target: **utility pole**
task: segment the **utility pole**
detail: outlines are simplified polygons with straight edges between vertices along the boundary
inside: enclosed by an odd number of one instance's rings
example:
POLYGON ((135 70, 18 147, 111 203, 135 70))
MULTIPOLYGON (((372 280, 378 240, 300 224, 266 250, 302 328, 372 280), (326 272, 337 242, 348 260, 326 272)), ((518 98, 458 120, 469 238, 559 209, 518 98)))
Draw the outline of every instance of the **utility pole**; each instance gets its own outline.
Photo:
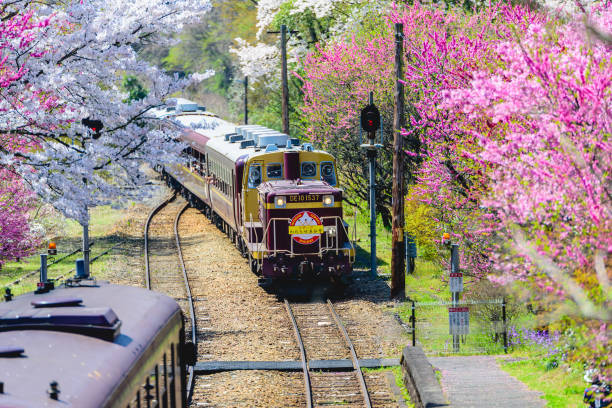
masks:
POLYGON ((391 287, 391 298, 405 299, 404 237, 404 165, 403 138, 401 131, 405 124, 404 111, 403 64, 403 24, 395 23, 395 40, 396 46, 395 51, 395 69, 396 75, 394 119, 393 177, 392 200, 392 224, 391 287))
POLYGON ((244 124, 247 125, 248 123, 248 76, 245 76, 244 81, 244 124))
MULTIPOLYGON (((288 78, 287 65, 287 52, 286 48, 287 36, 287 26, 283 24, 280 32, 276 31, 268 31, 269 34, 280 34, 281 44, 281 69, 282 91, 282 119, 283 133, 290 135, 289 134, 289 111, 288 113, 289 103, 288 78)), ((297 31, 289 31, 290 34, 297 33, 297 31)))
POLYGON ((281 48, 282 92, 282 117, 283 133, 289 135, 289 115, 288 111, 289 103, 288 80, 287 66, 286 43, 287 27, 283 24, 281 27, 281 48))

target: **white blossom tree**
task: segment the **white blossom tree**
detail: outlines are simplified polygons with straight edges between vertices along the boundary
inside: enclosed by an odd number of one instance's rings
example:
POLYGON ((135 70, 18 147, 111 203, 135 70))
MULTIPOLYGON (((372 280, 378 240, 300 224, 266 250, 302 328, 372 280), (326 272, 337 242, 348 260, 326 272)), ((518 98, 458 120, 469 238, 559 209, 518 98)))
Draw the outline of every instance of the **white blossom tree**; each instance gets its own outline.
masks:
POLYGON ((277 45, 271 45, 277 41, 277 37, 266 37, 266 32, 272 28, 276 29, 279 24, 286 23, 290 29, 299 31, 296 35, 292 35, 288 41, 288 51, 289 63, 296 63, 308 53, 316 43, 342 38, 349 36, 360 28, 370 13, 380 14, 387 10, 390 4, 387 0, 259 0, 257 7, 257 43, 251 44, 240 38, 236 39, 236 47, 232 50, 238 57, 242 72, 255 82, 259 81, 269 83, 273 86, 278 86, 278 81, 273 80, 280 76, 280 56, 277 45))
POLYGON ((5 65, 23 74, 18 80, 0 87, 0 166, 15 169, 39 196, 69 217, 77 220, 85 226, 88 222, 87 207, 111 203, 121 197, 137 199, 148 193, 143 187, 147 180, 142 163, 153 165, 175 160, 182 147, 173 131, 162 128, 152 111, 163 104, 164 99, 211 74, 196 74, 184 79, 168 75, 138 58, 137 49, 148 41, 161 41, 187 24, 194 22, 211 7, 208 1, 188 0, 136 0, 129 2, 114 0, 75 0, 53 1, 14 0, 10 2, 0 1, 0 19, 7 20, 17 15, 30 15, 32 20, 46 21, 31 32, 27 47, 4 47, 0 52, 5 65), (148 95, 142 100, 128 102, 120 84, 125 74, 137 75, 149 89, 148 95), (100 121, 103 128, 92 130, 81 123, 86 118, 100 121))

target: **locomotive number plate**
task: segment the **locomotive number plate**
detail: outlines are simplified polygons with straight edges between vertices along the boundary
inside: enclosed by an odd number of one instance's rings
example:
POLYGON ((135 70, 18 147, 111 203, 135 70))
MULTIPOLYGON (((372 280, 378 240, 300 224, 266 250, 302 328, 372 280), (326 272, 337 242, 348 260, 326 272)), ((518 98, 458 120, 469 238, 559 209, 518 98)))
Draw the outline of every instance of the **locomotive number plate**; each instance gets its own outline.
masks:
POLYGON ((288 202, 320 202, 321 200, 321 195, 319 194, 303 194, 301 195, 291 195, 287 196, 288 202))

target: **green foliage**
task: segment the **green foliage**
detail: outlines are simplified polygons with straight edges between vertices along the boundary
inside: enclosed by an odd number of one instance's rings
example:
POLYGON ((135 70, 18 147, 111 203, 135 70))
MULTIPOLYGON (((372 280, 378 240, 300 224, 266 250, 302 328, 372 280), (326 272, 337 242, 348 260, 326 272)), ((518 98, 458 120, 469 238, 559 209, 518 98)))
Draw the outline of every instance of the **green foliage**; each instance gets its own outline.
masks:
POLYGON ((527 354, 527 356, 519 359, 512 358, 506 362, 505 359, 500 359, 502 369, 526 384, 530 389, 542 392, 547 402, 547 407, 554 408, 573 408, 583 406, 582 401, 582 394, 587 385, 583 380, 581 376, 582 372, 580 367, 576 365, 560 365, 555 366, 549 361, 542 362, 539 356, 535 355, 527 354))
POLYGON ((309 8, 301 13, 296 13, 292 14, 294 7, 294 0, 290 0, 282 4, 271 25, 271 30, 279 31, 282 24, 287 25, 288 29, 294 31, 298 31, 295 35, 299 38, 304 39, 311 46, 326 38, 333 21, 333 17, 326 17, 317 19, 313 12, 309 8))
POLYGON ((168 71, 182 72, 186 73, 203 72, 210 69, 215 70, 215 75, 196 87, 191 93, 190 97, 207 105, 206 94, 213 93, 227 98, 231 86, 238 71, 234 57, 229 51, 236 37, 240 37, 250 41, 254 40, 256 29, 256 6, 254 2, 244 1, 238 2, 231 0, 218 0, 213 2, 213 7, 210 12, 206 14, 198 24, 187 27, 179 37, 177 44, 169 49, 161 49, 152 44, 146 47, 141 53, 145 57, 168 71))
POLYGON ((437 236, 436 217, 436 213, 434 208, 426 204, 416 197, 412 192, 411 187, 406 194, 405 207, 405 231, 415 238, 417 244, 419 256, 431 261, 438 260, 440 256, 435 242, 441 238, 437 236))
POLYGON ((122 84, 123 89, 129 93, 129 95, 125 102, 137 101, 145 98, 148 94, 148 90, 144 88, 144 87, 138 78, 132 75, 125 75, 122 84))

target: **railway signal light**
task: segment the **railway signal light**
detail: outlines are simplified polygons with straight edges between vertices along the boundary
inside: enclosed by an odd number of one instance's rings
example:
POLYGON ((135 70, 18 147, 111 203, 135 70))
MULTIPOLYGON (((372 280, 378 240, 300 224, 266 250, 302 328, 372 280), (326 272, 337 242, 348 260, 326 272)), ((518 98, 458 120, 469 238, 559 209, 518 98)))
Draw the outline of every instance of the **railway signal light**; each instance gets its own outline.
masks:
POLYGON ((48 255, 56 255, 57 253, 56 243, 52 241, 49 243, 48 250, 48 255))
POLYGON ((81 123, 90 129, 92 133, 92 138, 94 139, 98 139, 101 135, 101 131, 104 127, 102 122, 103 121, 94 119, 90 119, 90 117, 89 117, 82 119, 81 123))
POLYGON ((364 131, 368 132, 368 138, 374 138, 375 132, 380 126, 380 113, 376 106, 372 104, 365 107, 361 112, 361 126, 364 131))

